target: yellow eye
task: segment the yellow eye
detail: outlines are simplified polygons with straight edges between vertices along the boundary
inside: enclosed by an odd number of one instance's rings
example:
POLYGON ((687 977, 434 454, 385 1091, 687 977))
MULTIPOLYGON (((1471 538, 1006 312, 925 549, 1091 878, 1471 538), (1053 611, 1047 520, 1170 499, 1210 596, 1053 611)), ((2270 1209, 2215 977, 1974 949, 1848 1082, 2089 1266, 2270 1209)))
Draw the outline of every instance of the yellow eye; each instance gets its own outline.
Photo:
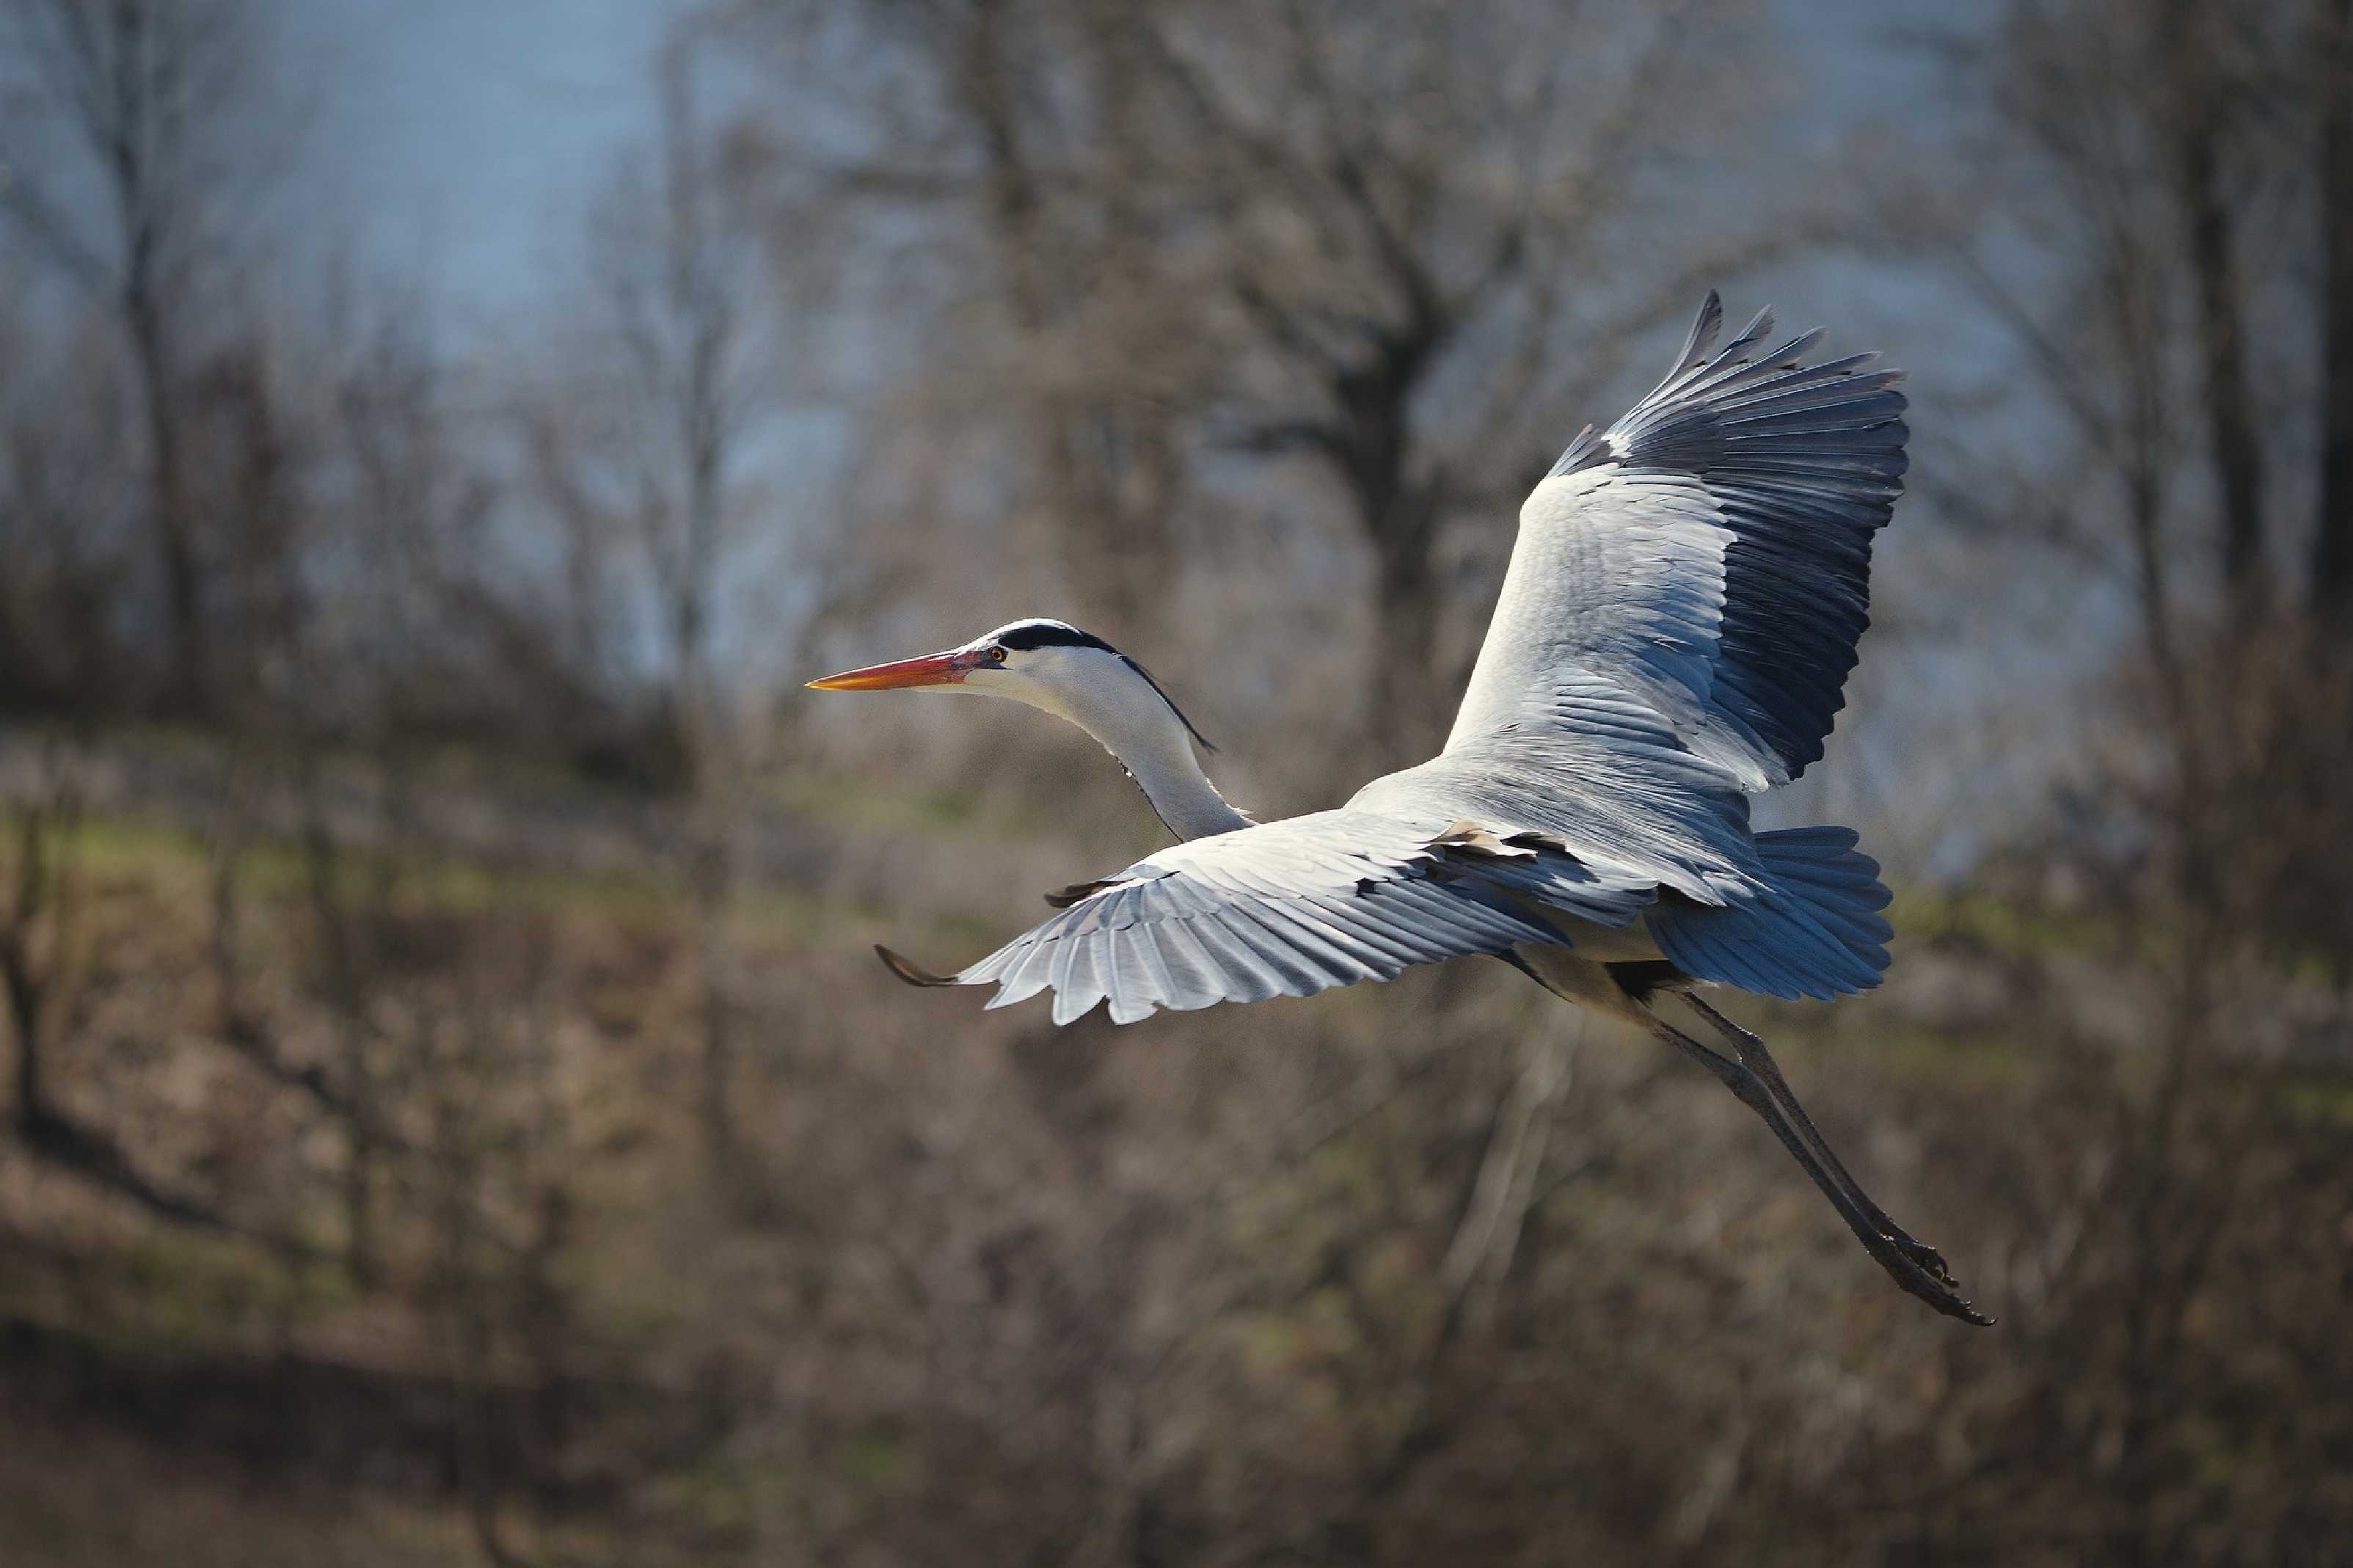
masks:
POLYGON ((992 647, 989 650, 989 657, 993 662, 998 665, 1006 664, 1008 656, 1007 650, 1001 647, 992 647))

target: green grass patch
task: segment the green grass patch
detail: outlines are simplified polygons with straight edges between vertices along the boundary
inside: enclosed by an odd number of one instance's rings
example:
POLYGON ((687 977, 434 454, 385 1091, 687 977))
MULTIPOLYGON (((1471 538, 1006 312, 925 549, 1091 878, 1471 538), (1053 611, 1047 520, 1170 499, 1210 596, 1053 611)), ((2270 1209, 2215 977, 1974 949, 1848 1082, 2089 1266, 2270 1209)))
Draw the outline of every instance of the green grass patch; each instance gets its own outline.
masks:
POLYGON ((807 773, 787 773, 769 780, 762 795, 775 809, 840 828, 879 834, 975 835, 1001 839, 1018 839, 1046 835, 1055 828, 1053 813, 992 792, 944 785, 916 787, 807 773))
POLYGON ((2087 917, 2060 915, 2039 910, 2029 910, 1995 896, 1972 893, 1947 893, 1918 889, 1899 890, 1888 913, 1901 942, 1964 941, 2006 953, 2026 955, 2113 952, 2123 937, 2111 924, 2087 917))
POLYGON ((2294 1116, 2311 1124, 2353 1131, 2353 1084, 2339 1080, 2320 1082, 2307 1081, 2286 1084, 2282 1095, 2287 1108, 2294 1116))

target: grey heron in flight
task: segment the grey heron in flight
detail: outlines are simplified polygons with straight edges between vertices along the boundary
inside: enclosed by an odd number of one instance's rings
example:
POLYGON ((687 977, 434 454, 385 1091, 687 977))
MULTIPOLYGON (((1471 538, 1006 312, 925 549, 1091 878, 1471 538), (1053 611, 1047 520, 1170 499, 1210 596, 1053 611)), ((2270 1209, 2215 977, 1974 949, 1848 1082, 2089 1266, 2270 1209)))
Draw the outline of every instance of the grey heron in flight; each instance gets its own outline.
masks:
POLYGON ((1370 782, 1342 807, 1261 824, 1229 805, 1202 771, 1194 727, 1143 667, 1100 638, 1058 620, 1018 620, 954 649, 810 681, 831 691, 911 689, 1007 696, 1079 724, 1124 765, 1179 844, 1050 899, 1060 912, 971 966, 943 977, 878 949, 899 976, 919 984, 997 984, 993 1007, 1052 990, 1054 1022, 1066 1025, 1104 1002, 1113 1021, 1393 978, 1409 965, 1480 953, 1503 960, 1561 998, 1630 1022, 1702 1064, 1767 1122, 1875 1259, 1907 1290, 1946 1314, 1983 1326, 1936 1250, 1907 1234, 1863 1193, 1800 1106, 1763 1042, 1705 1001, 1704 986, 1827 1000, 1875 986, 1888 963, 1887 892, 1847 827, 1752 832, 1748 797, 1788 782, 1820 757, 1865 626, 1872 539, 1889 520, 1906 466, 1900 372, 1870 369, 1871 353, 1806 363, 1820 330, 1772 344, 1769 310, 1719 350, 1720 304, 1712 292, 1665 380, 1605 433, 1580 432, 1526 500, 1501 595, 1451 733, 1435 759, 1370 782), (1656 1011, 1667 996, 1683 1002, 1729 1048, 1703 1044, 1656 1011))

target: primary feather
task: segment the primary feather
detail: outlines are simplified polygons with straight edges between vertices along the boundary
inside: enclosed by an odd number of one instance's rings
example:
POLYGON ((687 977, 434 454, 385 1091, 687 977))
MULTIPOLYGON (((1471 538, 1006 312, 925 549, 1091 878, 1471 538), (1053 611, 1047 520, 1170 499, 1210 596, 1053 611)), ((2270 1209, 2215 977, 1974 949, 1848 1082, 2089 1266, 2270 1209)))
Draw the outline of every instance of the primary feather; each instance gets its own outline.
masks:
POLYGON ((1750 792, 1788 782, 1821 755, 1866 624, 1872 538, 1889 520, 1907 463, 1900 371, 1867 372, 1868 353, 1809 366, 1799 362, 1822 334, 1809 331, 1768 350, 1769 310, 1718 352, 1721 305, 1711 293, 1675 365, 1657 388, 1602 435, 1580 434, 1527 499, 1507 577, 1447 750, 1481 743, 1512 723, 1537 731, 1557 724, 1543 705, 1562 679, 1609 683, 1653 709, 1694 753, 1720 765, 1750 792))

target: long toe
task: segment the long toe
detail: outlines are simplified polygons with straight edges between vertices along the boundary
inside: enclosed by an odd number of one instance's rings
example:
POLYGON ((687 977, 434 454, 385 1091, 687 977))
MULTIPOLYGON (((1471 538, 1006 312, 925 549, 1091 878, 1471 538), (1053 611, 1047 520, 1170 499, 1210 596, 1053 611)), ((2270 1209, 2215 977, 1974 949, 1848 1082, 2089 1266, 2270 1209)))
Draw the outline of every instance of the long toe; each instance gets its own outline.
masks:
POLYGON ((1936 1248, 1899 1231, 1889 1236, 1889 1240, 1910 1260, 1937 1282, 1948 1288, 1957 1288, 1957 1282, 1947 1262, 1936 1248))
POLYGON ((1939 1278, 1915 1265, 1909 1265, 1907 1259, 1907 1268, 1891 1270, 1905 1289, 1926 1301, 1943 1314, 1979 1327, 1991 1327, 1996 1320, 1977 1309, 1958 1293, 1956 1283, 1947 1275, 1939 1278))
POLYGON ((1957 1284, 1935 1250, 1915 1241, 1882 1237, 1883 1246, 1868 1247, 1873 1256, 1904 1289, 1928 1303, 1942 1314, 1981 1327, 1992 1326, 1995 1320, 1980 1311, 1958 1293, 1957 1284), (1915 1247, 1926 1258, 1915 1256, 1915 1247))
POLYGON ((1981 1311, 1956 1291, 1947 1289, 1930 1300, 1940 1312, 1977 1327, 1993 1327, 1997 1321, 1993 1317, 1981 1311))

